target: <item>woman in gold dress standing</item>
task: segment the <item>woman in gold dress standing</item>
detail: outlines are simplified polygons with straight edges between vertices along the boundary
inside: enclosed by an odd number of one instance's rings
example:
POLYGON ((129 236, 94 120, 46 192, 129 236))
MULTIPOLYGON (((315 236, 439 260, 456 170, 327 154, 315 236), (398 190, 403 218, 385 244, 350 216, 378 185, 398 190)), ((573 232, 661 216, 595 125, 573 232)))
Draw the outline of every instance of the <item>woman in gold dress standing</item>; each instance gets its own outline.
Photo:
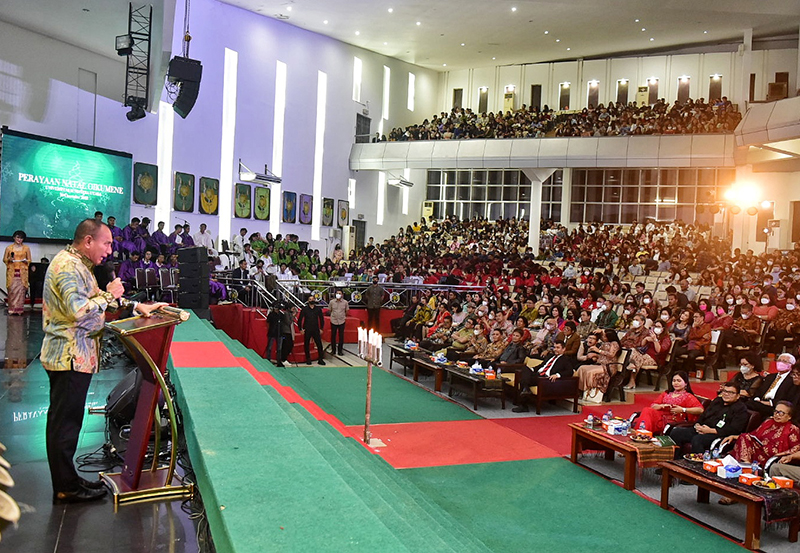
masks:
POLYGON ((8 314, 22 315, 24 311, 24 303, 29 283, 28 277, 29 267, 32 259, 29 247, 23 244, 26 234, 20 230, 16 230, 13 235, 13 243, 5 249, 3 260, 7 267, 7 275, 6 282, 8 290, 8 314))

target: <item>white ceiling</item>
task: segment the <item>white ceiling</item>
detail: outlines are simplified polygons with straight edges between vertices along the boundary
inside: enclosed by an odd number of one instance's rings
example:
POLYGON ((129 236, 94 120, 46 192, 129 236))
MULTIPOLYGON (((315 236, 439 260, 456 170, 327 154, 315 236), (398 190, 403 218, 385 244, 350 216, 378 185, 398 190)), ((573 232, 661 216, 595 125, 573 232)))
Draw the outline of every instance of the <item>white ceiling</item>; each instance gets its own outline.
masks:
MULTIPOLYGON (((800 0, 670 0, 659 2, 654 0, 280 0, 222 0, 269 17, 284 19, 289 23, 373 51, 437 70, 452 69, 596 57, 622 53, 639 53, 683 45, 724 43, 741 39, 744 26, 752 27, 756 36, 798 35, 800 20, 800 0)), ((0 19, 114 58, 114 37, 127 31, 128 0, 0 0, 0 19)), ((176 0, 151 0, 154 7, 154 37, 161 34, 161 15, 164 9, 171 14, 176 0)))
POLYGON ((774 36, 787 33, 797 38, 800 21, 800 0, 670 0, 658 2, 654 0, 343 0, 221 0, 266 16, 283 19, 289 23, 376 52, 434 69, 441 70, 595 57, 623 53, 636 53, 685 45, 728 42, 742 38, 744 27, 752 27, 756 36, 774 36))
MULTIPOLYGON (((117 58, 114 40, 117 35, 126 34, 128 27, 129 0, 0 0, 0 20, 19 26, 108 57, 117 58)), ((152 36, 159 44, 162 31, 163 5, 171 0, 151 0, 147 2, 153 6, 152 36)), ((145 2, 134 2, 135 7, 145 2)))

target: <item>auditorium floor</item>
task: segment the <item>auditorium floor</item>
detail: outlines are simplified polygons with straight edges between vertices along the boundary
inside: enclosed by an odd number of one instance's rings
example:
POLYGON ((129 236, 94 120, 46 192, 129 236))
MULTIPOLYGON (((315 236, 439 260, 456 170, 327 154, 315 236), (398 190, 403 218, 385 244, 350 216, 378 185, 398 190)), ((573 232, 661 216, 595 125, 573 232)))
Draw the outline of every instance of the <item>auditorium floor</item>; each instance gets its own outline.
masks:
MULTIPOLYGON (((17 528, 7 527, 3 529, 0 550, 21 553, 115 552, 120 553, 160 552, 193 553, 199 551, 195 524, 188 514, 182 510, 180 501, 126 505, 114 513, 111 497, 91 504, 54 506, 44 443, 49 389, 47 376, 37 358, 42 341, 41 314, 37 313, 9 317, 3 312, 0 316, 0 342, 5 341, 4 367, 0 373, 0 440, 8 449, 2 456, 12 464, 10 472, 16 485, 6 491, 20 504, 22 516, 17 528)), ((128 369, 124 363, 117 363, 93 377, 88 400, 91 406, 104 406, 106 396, 128 369)), ((79 445, 78 455, 94 452, 105 443, 105 418, 99 415, 86 415, 79 445)), ((84 478, 96 480, 99 467, 84 468, 84 478)))

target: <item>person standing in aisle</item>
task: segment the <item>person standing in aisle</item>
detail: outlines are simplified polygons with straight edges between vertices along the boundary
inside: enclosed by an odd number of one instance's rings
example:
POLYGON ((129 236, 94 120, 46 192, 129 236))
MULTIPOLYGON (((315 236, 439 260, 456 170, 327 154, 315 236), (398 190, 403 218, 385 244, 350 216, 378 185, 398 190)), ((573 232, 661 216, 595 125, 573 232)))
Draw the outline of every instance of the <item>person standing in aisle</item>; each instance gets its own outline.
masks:
POLYGON ((365 291, 363 295, 367 310, 368 318, 367 327, 380 333, 380 313, 384 295, 384 289, 378 283, 379 281, 378 276, 372 276, 372 283, 365 291))
POLYGON ((344 334, 346 319, 349 312, 349 302, 343 298, 343 293, 337 289, 335 294, 335 298, 329 302, 331 330, 331 350, 333 354, 343 355, 344 334))
POLYGON ((324 318, 322 309, 317 306, 316 299, 312 294, 308 299, 308 304, 301 309, 298 319, 298 324, 304 336, 305 364, 311 364, 310 347, 310 340, 314 340, 318 353, 318 364, 322 366, 327 365, 323 359, 324 353, 321 338, 321 332, 324 327, 324 318))

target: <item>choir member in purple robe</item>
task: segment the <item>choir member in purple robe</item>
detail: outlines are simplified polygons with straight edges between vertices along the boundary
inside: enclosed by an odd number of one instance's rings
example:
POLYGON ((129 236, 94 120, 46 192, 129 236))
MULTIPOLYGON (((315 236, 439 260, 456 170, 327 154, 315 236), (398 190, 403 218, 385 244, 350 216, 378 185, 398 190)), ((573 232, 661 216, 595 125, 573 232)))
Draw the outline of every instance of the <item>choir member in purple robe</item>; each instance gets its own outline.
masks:
POLYGON ((135 217, 131 219, 130 224, 123 228, 123 234, 122 249, 130 255, 134 251, 139 252, 143 251, 147 245, 140 235, 139 230, 140 221, 139 218, 135 217))
POLYGON ((195 245, 194 241, 190 233, 190 226, 188 223, 183 225, 183 232, 181 235, 181 247, 187 247, 195 245))
POLYGON ((158 229, 151 234, 150 241, 150 245, 157 249, 161 254, 166 254, 169 248, 170 240, 168 236, 163 231, 165 224, 163 221, 158 223, 158 229))
POLYGON ((113 216, 109 216, 107 220, 108 227, 110 228, 112 235, 113 242, 112 247, 112 254, 115 258, 119 257, 122 251, 123 233, 122 229, 116 226, 116 218, 113 216))
POLYGON ((120 264, 118 277, 122 280, 126 293, 135 288, 135 273, 137 268, 140 268, 140 253, 137 251, 131 251, 128 259, 127 259, 120 264))

